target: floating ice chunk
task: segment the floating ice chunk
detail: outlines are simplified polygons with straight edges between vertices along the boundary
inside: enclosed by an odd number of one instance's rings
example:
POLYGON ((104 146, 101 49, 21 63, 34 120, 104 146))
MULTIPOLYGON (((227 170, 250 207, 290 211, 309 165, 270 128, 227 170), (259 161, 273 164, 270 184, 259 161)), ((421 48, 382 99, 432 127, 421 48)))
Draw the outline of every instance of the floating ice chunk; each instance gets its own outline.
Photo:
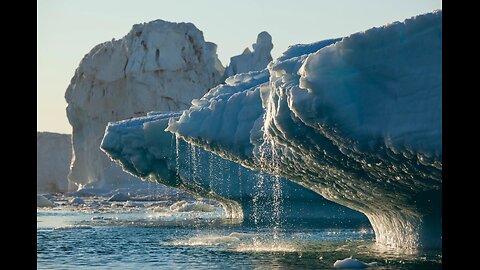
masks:
POLYGON ((94 217, 92 217, 91 220, 94 221, 100 221, 98 220, 107 221, 112 220, 114 219, 110 217, 96 216, 94 217))
POLYGON ((350 257, 351 258, 346 258, 342 260, 336 260, 336 261, 333 266, 336 268, 341 268, 346 269, 344 268, 351 269, 361 269, 371 267, 378 267, 378 263, 377 262, 365 263, 356 259, 354 259, 350 257))
POLYGON ((160 212, 167 212, 167 210, 165 208, 157 206, 158 207, 153 208, 153 210, 151 211, 159 213, 160 212))
POLYGON ((171 211, 178 211, 177 209, 181 207, 186 204, 187 204, 187 202, 183 200, 181 201, 179 201, 171 205, 170 208, 171 211))
POLYGON ((124 205, 119 203, 114 202, 112 203, 111 203, 110 207, 113 208, 120 207, 124 205))
POLYGON ((115 201, 126 201, 130 200, 130 197, 129 196, 122 193, 117 193, 113 195, 107 200, 112 202, 115 201))
POLYGON ((70 196, 79 197, 91 197, 102 194, 104 192, 106 192, 107 191, 103 189, 87 188, 82 188, 78 190, 69 194, 70 196))
POLYGON ((80 198, 76 197, 74 198, 72 198, 69 202, 70 205, 80 205, 85 204, 84 200, 80 198))
POLYGON ((194 202, 196 203, 190 203, 185 205, 179 209, 179 211, 186 212, 214 212, 216 208, 211 205, 199 202, 194 202))
POLYGON ((37 195, 37 207, 54 207, 55 205, 55 203, 49 200, 45 197, 41 195, 37 195))
POLYGON ((54 228, 54 230, 66 230, 83 229, 93 229, 93 227, 85 225, 65 225, 67 226, 63 226, 54 228))
POLYGON ((189 203, 185 201, 180 201, 176 203, 175 203, 170 206, 170 210, 173 212, 211 212, 215 211, 215 207, 211 205, 200 202, 189 203))
POLYGON ((91 202, 89 205, 89 207, 97 209, 98 208, 101 206, 101 203, 97 201, 93 201, 95 202, 91 202))
POLYGON ((126 201, 123 205, 125 207, 141 207, 145 206, 141 203, 135 202, 128 200, 130 201, 126 201))

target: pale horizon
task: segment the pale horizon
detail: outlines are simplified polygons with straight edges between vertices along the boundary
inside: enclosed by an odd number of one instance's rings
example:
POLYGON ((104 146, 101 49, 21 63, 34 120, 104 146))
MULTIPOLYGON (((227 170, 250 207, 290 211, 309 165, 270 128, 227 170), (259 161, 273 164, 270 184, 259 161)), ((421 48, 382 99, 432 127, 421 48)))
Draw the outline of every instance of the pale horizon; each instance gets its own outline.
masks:
POLYGON ((37 131, 57 132, 71 134, 71 127, 66 118, 64 93, 82 58, 96 45, 112 39, 119 39, 126 35, 134 24, 160 19, 173 22, 190 22, 203 32, 205 40, 218 44, 218 56, 224 66, 228 65, 230 57, 240 54, 247 47, 251 48, 259 32, 266 31, 272 35, 274 46, 271 57, 276 58, 290 45, 301 43, 309 43, 325 39, 345 36, 377 26, 383 25, 442 8, 442 2, 437 0, 419 1, 370 1, 366 4, 351 0, 332 3, 321 1, 303 1, 302 5, 296 2, 279 0, 257 2, 249 0, 241 3, 229 4, 221 0, 199 1, 166 1, 161 3, 157 1, 122 2, 109 0, 99 2, 91 1, 42 0, 37 2, 37 131))

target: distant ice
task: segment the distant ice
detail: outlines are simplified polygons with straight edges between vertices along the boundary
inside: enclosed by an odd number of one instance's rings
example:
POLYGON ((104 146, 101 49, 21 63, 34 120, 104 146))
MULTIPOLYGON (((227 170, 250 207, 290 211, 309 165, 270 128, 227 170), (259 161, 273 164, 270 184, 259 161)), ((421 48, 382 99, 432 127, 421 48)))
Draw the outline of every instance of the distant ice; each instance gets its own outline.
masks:
POLYGON ((54 207, 55 205, 55 203, 49 200, 44 196, 40 195, 37 195, 37 207, 54 207))
POLYGON ((68 176, 72 154, 71 135, 47 132, 37 132, 37 193, 47 193, 66 192, 74 189, 73 185, 69 183, 68 176))
POLYGON ((130 200, 130 197, 122 193, 117 193, 113 195, 107 200, 112 202, 115 201, 126 201, 130 200))
POLYGON ((109 221, 114 219, 110 217, 98 216, 94 216, 96 217, 92 217, 91 220, 94 221, 109 221))
POLYGON ((80 205, 85 204, 85 201, 83 199, 76 197, 75 197, 73 198, 69 201, 70 206, 71 205, 80 205))
POLYGON ((123 206, 126 207, 141 207, 145 206, 141 203, 128 200, 129 201, 124 202, 123 206))
POLYGON ((146 23, 135 24, 125 36, 117 40, 107 41, 92 48, 81 61, 65 93, 67 117, 72 126, 73 140, 73 161, 68 178, 80 186, 106 187, 110 188, 130 183, 141 182, 138 178, 126 174, 99 149, 103 133, 108 122, 141 116, 152 110, 177 110, 186 109, 193 98, 198 98, 209 89, 222 81, 224 69, 217 56, 215 43, 205 41, 203 33, 191 23, 176 23, 158 20, 146 23))
POLYGON ((252 44, 254 50, 252 53, 247 46, 241 55, 231 57, 230 64, 225 70, 225 79, 236 74, 243 73, 251 71, 257 71, 265 69, 268 63, 272 60, 271 51, 273 47, 272 38, 270 34, 264 31, 259 33, 257 37, 256 43, 252 44))
POLYGON ((168 211, 164 208, 159 206, 155 207, 151 210, 154 212, 159 213, 163 212, 167 212, 168 211))
POLYGON ((67 230, 84 229, 93 229, 93 227, 86 225, 67 225, 65 226, 55 227, 54 230, 67 230))

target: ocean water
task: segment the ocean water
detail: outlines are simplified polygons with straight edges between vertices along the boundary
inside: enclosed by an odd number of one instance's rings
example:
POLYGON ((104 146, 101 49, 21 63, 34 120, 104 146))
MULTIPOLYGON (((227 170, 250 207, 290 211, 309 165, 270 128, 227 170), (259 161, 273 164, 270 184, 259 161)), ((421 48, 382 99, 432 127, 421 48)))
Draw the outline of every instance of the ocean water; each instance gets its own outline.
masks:
POLYGON ((441 269, 441 251, 399 251, 377 246, 374 242, 374 233, 366 223, 348 221, 317 223, 313 227, 307 223, 287 224, 274 228, 267 224, 258 226, 241 224, 221 218, 222 214, 221 208, 216 207, 214 212, 171 212, 166 202, 150 203, 140 202, 138 207, 122 207, 121 203, 112 207, 106 204, 101 207, 90 208, 86 206, 61 206, 53 208, 37 208, 37 269, 247 269, 333 269, 334 262, 351 256, 365 262, 376 262, 380 265, 377 269, 441 269))

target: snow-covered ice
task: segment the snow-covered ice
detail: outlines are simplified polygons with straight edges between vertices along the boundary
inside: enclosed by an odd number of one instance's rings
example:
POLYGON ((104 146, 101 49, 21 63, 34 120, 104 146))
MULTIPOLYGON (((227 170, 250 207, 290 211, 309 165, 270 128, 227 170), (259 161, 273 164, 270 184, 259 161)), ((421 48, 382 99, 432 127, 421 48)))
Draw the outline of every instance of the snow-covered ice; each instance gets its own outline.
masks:
POLYGON ((313 190, 328 199, 365 213, 373 226, 378 243, 396 247, 441 247, 442 122, 442 11, 436 11, 406 20, 356 33, 336 41, 293 46, 277 59, 269 63, 267 70, 236 75, 227 79, 225 84, 213 88, 203 97, 193 102, 191 107, 176 121, 169 122, 168 130, 186 140, 250 168, 285 177, 313 190))

